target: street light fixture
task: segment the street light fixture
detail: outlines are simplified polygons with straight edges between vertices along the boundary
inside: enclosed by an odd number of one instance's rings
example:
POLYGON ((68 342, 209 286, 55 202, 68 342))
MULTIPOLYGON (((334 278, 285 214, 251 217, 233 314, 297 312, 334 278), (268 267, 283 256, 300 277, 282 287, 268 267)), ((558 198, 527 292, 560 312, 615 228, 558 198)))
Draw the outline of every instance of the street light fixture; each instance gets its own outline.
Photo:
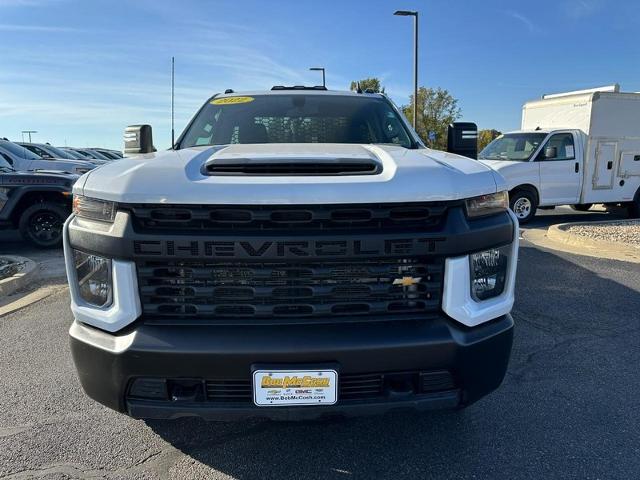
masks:
POLYGON ((325 74, 325 68, 323 67, 312 67, 308 69, 311 71, 321 71, 322 73, 322 84, 326 89, 325 74))
POLYGON ((416 11, 399 10, 394 12, 394 15, 399 16, 414 16, 414 93, 413 116, 413 126, 414 130, 417 130, 417 112, 418 90, 418 12, 416 11))
POLYGON ((34 133, 38 133, 37 131, 33 130, 25 130, 21 132, 22 134, 22 139, 24 143, 24 136, 25 132, 27 135, 28 133, 29 143, 31 143, 31 134, 34 133))

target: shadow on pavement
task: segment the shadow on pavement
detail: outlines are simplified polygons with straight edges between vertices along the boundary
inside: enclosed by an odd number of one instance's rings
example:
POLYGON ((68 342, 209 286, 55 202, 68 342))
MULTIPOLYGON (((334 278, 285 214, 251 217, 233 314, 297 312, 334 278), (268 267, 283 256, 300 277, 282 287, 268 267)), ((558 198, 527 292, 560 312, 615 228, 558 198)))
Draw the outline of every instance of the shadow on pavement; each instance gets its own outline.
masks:
POLYGON ((196 461, 238 479, 295 478, 555 478, 575 476, 579 478, 632 478, 640 468, 637 446, 640 442, 640 417, 638 411, 640 347, 640 272, 631 264, 551 254, 526 246, 522 249, 515 310, 516 332, 511 364, 504 383, 499 390, 462 412, 435 412, 424 414, 393 414, 381 417, 296 423, 244 422, 232 424, 208 423, 195 419, 147 423, 159 436, 196 461), (606 278, 614 267, 627 286, 606 278))
POLYGON ((524 228, 547 228, 552 225, 563 223, 589 222, 615 220, 627 219, 628 215, 626 209, 618 208, 610 212, 599 210, 590 210, 586 212, 578 212, 566 207, 557 207, 556 209, 550 210, 539 210, 534 218, 529 223, 521 226, 524 228))

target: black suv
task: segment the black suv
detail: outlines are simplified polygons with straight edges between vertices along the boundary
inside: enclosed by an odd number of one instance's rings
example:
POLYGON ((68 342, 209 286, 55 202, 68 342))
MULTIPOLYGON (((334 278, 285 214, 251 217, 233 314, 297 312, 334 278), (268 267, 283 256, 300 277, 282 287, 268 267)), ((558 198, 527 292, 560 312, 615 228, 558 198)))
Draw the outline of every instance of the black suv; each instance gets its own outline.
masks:
POLYGON ((62 241, 62 227, 71 210, 71 188, 79 176, 61 172, 50 171, 22 172, 16 171, 6 162, 0 158, 0 229, 11 229, 18 228, 23 238, 40 248, 50 248, 59 246, 62 241))

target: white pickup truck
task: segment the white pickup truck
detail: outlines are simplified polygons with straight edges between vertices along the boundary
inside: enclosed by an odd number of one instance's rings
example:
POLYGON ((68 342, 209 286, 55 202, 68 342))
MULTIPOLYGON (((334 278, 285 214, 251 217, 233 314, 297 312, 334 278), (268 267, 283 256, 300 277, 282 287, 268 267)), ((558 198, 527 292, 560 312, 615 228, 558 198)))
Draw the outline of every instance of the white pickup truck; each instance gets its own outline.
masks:
POLYGON ((478 156, 480 161, 500 172, 507 182, 510 194, 510 206, 522 224, 532 220, 538 207, 550 207, 558 205, 570 205, 577 210, 587 210, 595 203, 626 206, 632 216, 640 216, 640 93, 621 93, 616 86, 544 96, 541 100, 526 103, 523 108, 522 129, 502 135, 489 144, 478 156))
MULTIPOLYGON (((133 156, 109 163, 81 177, 74 187, 74 212, 64 226, 65 255, 75 321, 70 329, 71 349, 81 384, 89 396, 111 408, 138 418, 176 418, 187 415, 226 420, 254 416, 281 419, 382 413, 394 409, 456 408, 470 405, 499 386, 505 374, 513 337, 513 321, 509 313, 513 304, 518 242, 518 222, 509 210, 504 181, 494 170, 464 156, 427 149, 391 101, 383 94, 328 91, 321 87, 275 87, 271 90, 239 93, 228 91, 207 100, 170 151, 155 152, 149 125, 130 127, 125 132, 125 153, 133 156)), ((469 130, 452 129, 462 146, 469 130)))

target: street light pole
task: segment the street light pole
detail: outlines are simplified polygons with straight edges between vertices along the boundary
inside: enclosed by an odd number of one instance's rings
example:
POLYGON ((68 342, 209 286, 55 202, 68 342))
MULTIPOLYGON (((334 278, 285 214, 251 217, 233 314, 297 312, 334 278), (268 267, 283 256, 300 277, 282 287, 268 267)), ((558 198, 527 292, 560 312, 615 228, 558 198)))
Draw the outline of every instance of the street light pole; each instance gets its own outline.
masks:
POLYGON ((325 68, 323 67, 312 67, 308 70, 313 71, 321 71, 322 73, 322 86, 326 88, 325 73, 325 68))
POLYGON ((418 90, 418 11, 409 11, 399 10, 393 13, 397 16, 413 16, 414 20, 414 91, 413 114, 413 126, 414 130, 417 130, 417 112, 418 90))
POLYGON ((174 103, 175 81, 175 69, 174 71, 175 63, 175 59, 172 55, 171 60, 171 149, 175 149, 175 140, 174 117, 174 103))
POLYGON ((30 144, 32 140, 31 138, 31 134, 34 133, 38 133, 37 131, 33 130, 26 130, 21 132, 22 134, 22 138, 24 143, 24 134, 27 133, 29 138, 29 142, 30 144))

